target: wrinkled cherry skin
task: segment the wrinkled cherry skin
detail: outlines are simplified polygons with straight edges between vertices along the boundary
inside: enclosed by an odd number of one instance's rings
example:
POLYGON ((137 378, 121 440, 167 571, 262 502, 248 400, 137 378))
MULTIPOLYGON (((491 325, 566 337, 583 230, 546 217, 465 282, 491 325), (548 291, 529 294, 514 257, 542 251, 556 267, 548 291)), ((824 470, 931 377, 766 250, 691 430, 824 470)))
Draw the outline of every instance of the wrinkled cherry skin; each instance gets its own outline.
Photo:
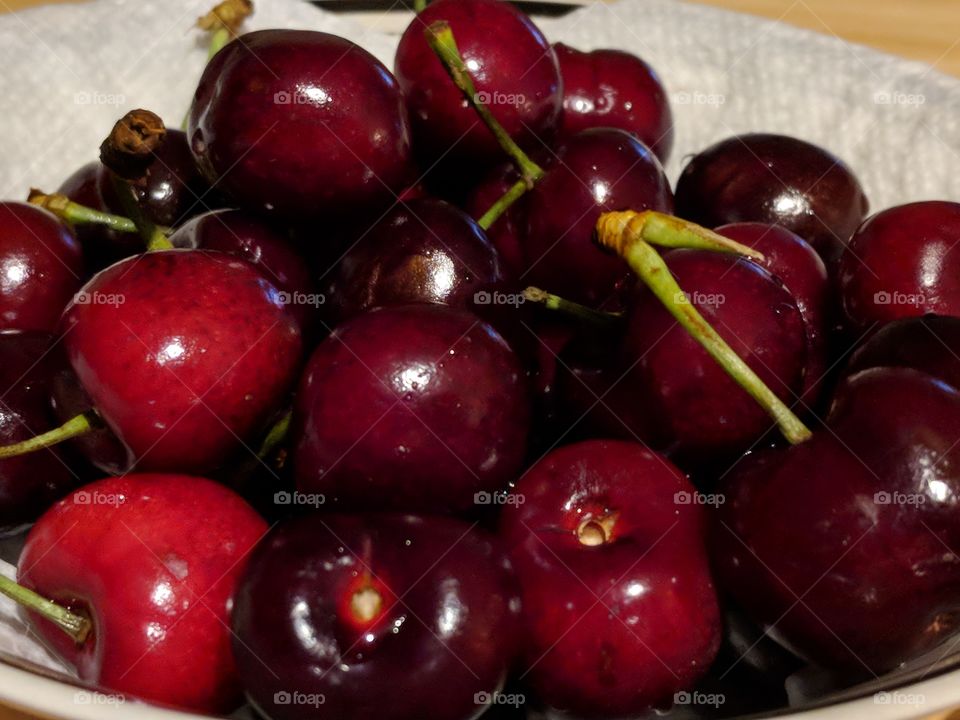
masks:
POLYGON ((328 506, 366 509, 463 511, 473 506, 475 493, 501 490, 514 480, 524 461, 530 411, 524 371, 514 353, 494 329, 469 312, 438 305, 412 305, 375 309, 338 326, 312 353, 295 399, 294 460, 297 487, 304 492, 325 494, 328 506))
MULTIPOLYGON (((0 446, 25 440, 59 425, 50 409, 51 384, 54 377, 66 364, 61 347, 54 345, 54 337, 46 333, 5 331, 0 336, 0 446)), ((83 468, 62 448, 53 447, 41 450, 27 455, 0 460, 0 535, 14 532, 35 519, 54 501, 82 481, 72 467, 83 468)))
POLYGON ((940 201, 925 201, 893 207, 871 216, 854 234, 840 264, 839 282, 843 311, 852 328, 863 332, 875 323, 884 323, 894 319, 927 314, 960 315, 960 250, 955 248, 960 240, 960 203, 940 201))
POLYGON ((267 529, 265 522, 237 495, 220 484, 202 478, 177 475, 130 475, 93 482, 60 501, 39 519, 27 537, 19 562, 18 583, 88 615, 93 623, 93 632, 81 646, 44 619, 30 615, 44 642, 77 668, 80 680, 112 692, 127 693, 146 700, 203 713, 228 713, 238 705, 241 691, 230 649, 229 623, 234 591, 248 554, 267 529))
POLYGON ((568 138, 585 129, 596 127, 614 127, 630 132, 655 152, 661 162, 666 162, 672 149, 674 136, 672 116, 666 91, 653 68, 637 56, 620 50, 605 49, 583 52, 557 42, 553 46, 558 59, 563 83, 563 111, 560 133, 561 139, 568 138))
MULTIPOLYGON (((249 263, 221 252, 175 250, 149 253, 122 261, 96 275, 82 290, 89 302, 73 302, 65 312, 63 322, 68 357, 81 385, 110 430, 125 444, 133 464, 140 470, 206 471, 217 467, 254 438, 282 402, 300 367, 301 335, 295 320, 285 311, 277 290, 249 263)), ((99 457, 90 457, 97 466, 112 472, 124 471, 99 457)))
POLYGON ((703 506, 693 502, 696 490, 675 466, 636 443, 597 440, 566 446, 547 455, 521 478, 514 491, 524 502, 505 504, 501 530, 521 585, 524 655, 530 673, 525 677, 545 704, 578 717, 628 717, 671 704, 674 693, 691 687, 706 672, 718 649, 721 635, 719 607, 709 571, 705 546, 703 506), (579 541, 576 528, 589 517, 599 518, 616 513, 612 532, 604 544, 586 546, 579 541))
POLYGON ((264 30, 243 34, 216 54, 203 73, 190 111, 188 134, 196 160, 208 179, 249 209, 273 211, 288 219, 342 216, 356 209, 373 214, 378 206, 385 207, 411 180, 410 135, 403 101, 395 79, 377 59, 349 40, 325 33, 293 30, 264 30))
POLYGON ((369 514, 302 517, 276 527, 252 555, 238 593, 233 621, 235 657, 249 698, 270 720, 290 720, 317 715, 315 709, 275 701, 280 693, 323 695, 322 716, 361 720, 469 720, 481 712, 474 695, 499 691, 514 656, 519 604, 511 569, 494 538, 462 522, 448 518, 369 514), (354 615, 350 605, 355 592, 373 588, 384 601, 379 613, 367 623, 354 615))
MULTIPOLYGON (((694 338, 663 307, 658 299, 645 287, 638 288, 630 308, 629 324, 621 356, 621 367, 630 369, 615 391, 625 393, 652 417, 660 438, 654 444, 685 457, 715 455, 744 450, 775 425, 759 404, 728 375, 694 338)), ((707 251, 683 249, 664 253, 666 263, 692 304, 731 347, 784 402, 793 406, 803 388, 807 349, 806 329, 795 299, 769 272, 747 260, 707 251)))
POLYGON ((429 47, 423 32, 430 24, 442 20, 450 24, 459 50, 482 99, 509 135, 526 149, 538 148, 553 137, 559 121, 562 107, 562 84, 555 54, 540 31, 528 17, 509 3, 498 0, 438 0, 429 4, 406 29, 397 48, 395 71, 408 108, 417 150, 426 167, 442 157, 445 162, 468 168, 492 164, 504 156, 493 135, 480 120, 449 76, 442 62, 429 47))
POLYGON ((209 212, 190 220, 170 236, 171 243, 178 248, 214 250, 240 257, 252 264, 262 275, 282 293, 281 298, 304 330, 310 328, 317 313, 317 307, 307 302, 311 296, 316 297, 309 269, 305 261, 285 235, 263 220, 241 210, 228 209, 209 212))
POLYGON ((929 375, 949 385, 956 390, 960 390, 960 318, 949 316, 926 316, 892 321, 879 329, 850 356, 845 375, 853 375, 865 369, 880 367, 897 367, 912 368, 929 375))
POLYGON ((760 223, 736 223, 715 228, 718 233, 763 253, 765 259, 757 262, 780 281, 792 295, 803 318, 806 331, 808 352, 804 380, 803 402, 808 408, 814 406, 822 389, 822 383, 827 369, 828 335, 831 324, 831 288, 826 267, 814 249, 798 235, 780 226, 760 223))
POLYGON ((796 447, 749 456, 733 471, 725 488, 726 503, 720 507, 712 547, 720 584, 760 623, 775 624, 776 635, 816 663, 857 676, 882 673, 927 650, 955 631, 960 607, 960 569, 951 550, 960 543, 960 449, 955 445, 960 429, 960 394, 933 379, 910 369, 886 368, 863 371, 841 384, 826 424, 831 429, 796 447))
POLYGON ((669 183, 659 162, 650 150, 625 131, 609 128, 598 128, 581 132, 566 142, 559 151, 557 161, 530 193, 528 204, 528 227, 524 247, 526 267, 522 280, 569 299, 596 307, 615 302, 619 286, 631 274, 624 259, 600 249, 593 241, 596 221, 603 212, 629 210, 653 210, 669 213, 673 211, 673 199, 669 183))
POLYGON ((347 319, 373 307, 417 303, 435 303, 467 308, 471 306, 476 293, 499 282, 501 278, 497 253, 484 232, 469 216, 449 203, 435 199, 419 199, 398 205, 355 244, 343 257, 331 283, 328 294, 339 320, 347 319))
POLYGON ((757 133, 737 136, 716 143, 695 156, 685 167, 676 186, 677 215, 709 227, 738 222, 751 221, 780 225, 794 232, 811 244, 830 269, 834 267, 848 240, 866 215, 868 203, 860 183, 846 164, 823 148, 792 137, 770 134, 757 133))
POLYGON ((26 203, 5 201, 0 203, 0 330, 30 330, 53 332, 64 309, 83 282, 84 264, 80 247, 71 230, 48 211, 26 203))

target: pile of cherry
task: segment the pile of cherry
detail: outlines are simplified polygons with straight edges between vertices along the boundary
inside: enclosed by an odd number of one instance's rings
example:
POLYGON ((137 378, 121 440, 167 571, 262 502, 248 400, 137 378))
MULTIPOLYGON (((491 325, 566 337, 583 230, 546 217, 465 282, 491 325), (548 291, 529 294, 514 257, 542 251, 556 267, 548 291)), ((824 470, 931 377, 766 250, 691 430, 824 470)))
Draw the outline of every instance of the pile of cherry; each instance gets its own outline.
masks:
POLYGON ((704 697, 726 698, 697 712, 730 715, 784 704, 783 680, 805 663, 822 667, 847 684, 889 672, 948 639, 960 616, 960 211, 958 203, 929 201, 894 207, 867 218, 867 200, 851 169, 825 150, 789 136, 753 133, 721 141, 690 159, 673 189, 660 166, 673 146, 668 95, 650 66, 626 52, 550 46, 528 17, 500 0, 436 0, 420 12, 399 42, 394 74, 349 40, 318 32, 271 30, 238 35, 227 1, 183 132, 169 129, 152 113, 136 110, 117 121, 95 162, 76 171, 56 192, 0 204, 0 524, 10 535, 30 524, 16 578, 0 588, 27 607, 35 631, 94 688, 200 712, 229 713, 246 697, 266 718, 453 719, 544 710, 573 717, 624 718, 704 697))

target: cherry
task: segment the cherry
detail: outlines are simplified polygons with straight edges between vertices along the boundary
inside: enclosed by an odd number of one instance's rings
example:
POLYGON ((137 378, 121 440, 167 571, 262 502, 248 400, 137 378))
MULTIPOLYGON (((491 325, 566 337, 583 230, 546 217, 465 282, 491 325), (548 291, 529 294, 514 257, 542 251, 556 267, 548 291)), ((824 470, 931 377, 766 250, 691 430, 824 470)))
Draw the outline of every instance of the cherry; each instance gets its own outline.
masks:
POLYGON ((82 253, 73 233, 51 213, 29 204, 8 201, 0 203, 0 329, 54 331, 64 308, 82 284, 84 271, 82 253))
MULTIPOLYGON (((487 228, 486 233, 489 240, 496 249, 498 254, 503 273, 509 278, 517 278, 521 276, 526 266, 523 249, 526 229, 526 194, 511 206, 487 228)), ((491 168, 468 193, 463 205, 464 209, 471 217, 479 219, 504 196, 521 177, 513 162, 506 162, 491 168)))
POLYGON ((562 108, 562 83, 556 57, 543 35, 528 17, 509 3, 498 0, 437 0, 428 5, 406 29, 397 48, 395 71, 406 101, 414 133, 415 145, 425 167, 429 167, 439 160, 460 170, 488 165, 503 156, 494 136, 477 117, 424 37, 426 27, 441 21, 448 23, 455 36, 457 45, 473 79, 480 98, 511 137, 525 148, 534 148, 551 139, 558 125, 562 108))
POLYGON ((373 307, 428 302, 467 308, 472 305, 476 294, 501 280, 497 254, 483 231, 468 215, 444 201, 433 199, 419 199, 400 204, 372 227, 342 258, 330 284, 329 295, 340 319, 346 319, 373 307))
POLYGON ((624 130, 598 128, 581 132, 566 142, 558 152, 557 160, 531 192, 528 203, 528 230, 524 245, 526 271, 522 276, 523 280, 574 301, 597 307, 610 304, 615 309, 619 304, 618 290, 629 276, 629 269, 623 259, 605 253, 593 243, 595 225, 602 212, 618 210, 651 210, 671 212, 673 199, 668 181, 659 162, 649 149, 624 130))
POLYGON ((796 233, 813 246, 830 268, 834 266, 848 240, 867 213, 868 203, 859 182, 850 169, 838 158, 822 148, 792 137, 761 133, 736 136, 719 142, 697 154, 685 167, 676 185, 676 205, 679 216, 709 227, 730 223, 753 221, 780 225, 796 233))
POLYGON ((547 706, 581 717, 626 717, 669 705, 677 691, 688 689, 706 672, 720 645, 720 613, 707 562, 702 506, 696 503, 696 490, 676 467, 637 443, 592 440, 560 448, 539 461, 519 481, 502 515, 502 532, 521 585, 523 650, 527 669, 524 676, 547 706))
POLYGON ((960 315, 960 253, 953 248, 960 239, 960 202, 926 201, 897 206, 880 212, 868 219, 854 234, 840 264, 839 283, 844 314, 852 327, 862 333, 874 323, 883 323, 894 319, 925 314, 960 315))
POLYGON ((288 219, 345 216, 355 211, 369 213, 385 207, 409 182, 411 173, 409 129, 400 91, 394 78, 375 57, 348 40, 326 33, 291 30, 264 30, 244 34, 219 51, 204 69, 189 116, 188 136, 196 160, 208 179, 249 209, 273 211, 288 219))
POLYGON ((878 675, 931 648, 955 631, 960 603, 960 576, 952 549, 959 544, 956 499, 960 486, 956 471, 960 458, 956 442, 960 426, 960 394, 926 375, 905 368, 879 368, 861 372, 842 383, 827 421, 829 432, 816 433, 812 439, 792 448, 753 454, 739 463, 722 489, 727 499, 716 519, 711 548, 720 583, 759 622, 768 625, 774 635, 812 661, 854 677, 878 675))
POLYGON ((501 689, 514 652, 519 602, 510 569, 493 538, 455 519, 401 515, 335 515, 305 517, 277 526, 253 554, 239 588, 233 620, 235 657, 249 698, 258 709, 273 720, 316 717, 321 702, 323 715, 368 720, 414 720, 424 717, 425 707, 436 720, 469 720, 483 711, 483 699, 501 689))
POLYGON ((320 493, 343 508, 463 511, 473 506, 475 493, 499 491, 515 478, 524 460, 530 411, 523 369, 514 353, 494 329, 467 311, 438 305, 410 305, 376 309, 343 323, 312 353, 295 399, 294 464, 298 488, 305 493, 320 493))
POLYGON ((667 161, 673 144, 673 120, 666 92, 654 69, 637 56, 620 50, 602 49, 584 53, 562 43, 555 43, 553 47, 558 58, 563 84, 563 112, 560 133, 561 138, 568 138, 585 129, 596 127, 613 127, 628 131, 653 150, 662 163, 667 161))
MULTIPOLYGON (((3 398, 0 404, 0 445, 21 441, 52 428, 57 424, 49 406, 53 379, 66 363, 60 348, 55 345, 53 336, 35 331, 21 332, 0 332, 0 386, 3 398)), ((36 519, 47 507, 81 481, 73 468, 80 469, 73 457, 59 448, 48 448, 30 457, 17 457, 0 460, 0 534, 12 533, 36 519)))
MULTIPOLYGON (((64 313, 65 346, 80 385, 109 429, 127 447, 126 465, 135 464, 139 469, 201 472, 218 467, 245 443, 252 442, 293 382, 300 363, 301 337, 294 320, 285 311, 277 290, 250 264, 220 252, 179 250, 149 253, 122 261, 96 275, 64 313)), ((93 462, 106 471, 121 472, 127 467, 113 465, 114 458, 90 457, 93 462)))
POLYGON ((955 389, 960 390, 960 318, 948 316, 926 316, 892 321, 882 327, 851 355, 845 373, 850 376, 866 369, 878 367, 902 367, 916 369, 946 383, 955 389))
POLYGON ((201 478, 175 475, 129 475, 92 482, 56 504, 40 518, 27 537, 19 562, 18 581, 24 586, 77 612, 93 625, 90 634, 78 641, 34 612, 29 617, 44 641, 77 669, 81 682, 156 702, 207 713, 227 713, 239 704, 240 689, 230 649, 229 621, 234 590, 247 555, 266 530, 266 524, 239 496, 221 485, 201 478))

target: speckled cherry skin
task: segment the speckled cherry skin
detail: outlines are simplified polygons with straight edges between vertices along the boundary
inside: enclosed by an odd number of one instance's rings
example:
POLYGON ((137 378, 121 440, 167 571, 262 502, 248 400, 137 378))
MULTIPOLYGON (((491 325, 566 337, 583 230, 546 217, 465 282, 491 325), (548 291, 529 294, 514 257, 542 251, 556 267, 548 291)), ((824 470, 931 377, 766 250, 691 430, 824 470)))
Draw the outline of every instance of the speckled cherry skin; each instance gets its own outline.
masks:
MULTIPOLYGON (((639 288, 631 304, 626 337, 621 353, 621 367, 629 369, 616 391, 626 394, 653 417, 660 438, 655 444, 683 457, 722 455, 744 449, 775 425, 766 413, 673 318, 646 287, 639 288)), ((683 249, 664 253, 665 262, 692 304, 737 353, 780 398, 792 406, 803 387, 807 348, 806 332, 802 316, 792 296, 769 272, 747 260, 707 251, 683 249)))
POLYGON ((825 264, 809 243, 782 226, 759 223, 735 223, 715 228, 718 233, 763 253, 764 259, 757 262, 783 283, 793 297, 803 318, 807 337, 807 361, 804 377, 803 403, 809 408, 814 407, 821 392, 828 361, 828 339, 833 317, 831 302, 833 294, 825 264))
POLYGON ((956 390, 960 390, 960 318, 951 316, 926 316, 899 319, 889 322, 874 333, 851 354, 844 375, 852 375, 866 369, 878 367, 902 367, 916 369, 946 383, 956 390))
POLYGON ((374 307, 427 302, 470 308, 476 293, 501 281, 498 256, 483 230, 464 212, 442 200, 430 198, 410 201, 396 206, 344 254, 331 282, 328 295, 341 321, 374 307))
POLYGON ((83 257, 78 243, 71 230, 48 211, 26 203, 6 201, 0 203, 0 330, 32 330, 50 332, 55 330, 61 313, 83 282, 84 270, 83 257))
POLYGON ((528 226, 524 246, 526 265, 523 281, 575 301, 599 308, 617 296, 619 285, 631 274, 625 261, 600 249, 593 241, 596 222, 602 212, 627 210, 673 212, 673 200, 669 182, 656 156, 645 146, 625 131, 609 128, 597 128, 584 131, 570 139, 559 149, 557 161, 530 193, 528 204, 528 226))
POLYGON ((503 152, 492 134, 479 119, 425 40, 424 31, 430 24, 442 20, 449 23, 460 51, 476 87, 493 114, 511 137, 527 149, 538 148, 553 137, 563 108, 560 73, 555 54, 540 31, 526 15, 509 3, 498 0, 437 0, 428 5, 408 27, 400 40, 395 60, 395 72, 405 97, 414 133, 416 148, 428 165, 441 158, 462 168, 490 165, 503 157, 503 152))
POLYGON ((305 717, 348 717, 357 720, 470 720, 484 708, 475 702, 475 694, 499 691, 514 656, 519 604, 511 570, 495 538, 461 521, 439 517, 367 514, 303 517, 277 526, 253 554, 239 588, 233 619, 235 657, 249 698, 270 720, 292 720, 305 717), (366 623, 351 612, 352 595, 372 587, 384 601, 379 613, 366 623), (276 693, 323 694, 320 710, 275 702, 276 693))
POLYGON ((705 549, 703 506, 692 502, 696 490, 673 464, 637 443, 599 440, 573 444, 554 451, 534 465, 519 481, 514 491, 524 502, 505 505, 500 528, 521 585, 524 658, 530 673, 525 677, 545 704, 578 717, 627 717, 672 704, 674 693, 691 687, 707 670, 720 645, 720 615, 705 549), (577 528, 584 520, 616 514, 611 534, 603 545, 586 546, 577 539, 577 528))
POLYGON ((444 306, 423 304, 375 309, 338 326, 314 351, 298 389, 295 410, 295 476, 300 491, 324 494, 330 507, 419 511, 462 511, 473 506, 475 492, 500 490, 515 478, 524 460, 530 411, 524 371, 512 350, 494 329, 469 312, 444 306))
MULTIPOLYGON (((67 363, 61 348, 55 344, 53 336, 46 333, 6 331, 0 334, 0 446, 25 440, 59 425, 50 409, 51 382, 56 373, 67 363)), ((81 481, 78 473, 86 468, 62 448, 47 448, 28 455, 0 460, 0 535, 14 532, 35 519, 55 500, 81 481)))
POLYGON ((87 615, 93 621, 93 632, 81 646, 47 621, 31 615, 32 623, 47 645, 76 667, 81 681, 97 685, 105 692, 128 693, 142 699, 204 713, 228 713, 239 704, 241 690, 230 649, 229 623, 234 591, 249 552, 267 530, 266 524, 240 497, 222 485, 202 478, 177 475, 132 474, 93 482, 61 500, 39 519, 28 535, 19 561, 17 582, 87 615))
POLYGON ((960 315, 960 251, 956 247, 960 239, 960 203, 941 201, 924 201, 890 208, 871 216, 854 234, 840 264, 839 282, 843 311, 849 325, 856 331, 865 332, 875 323, 884 323, 894 319, 927 314, 960 315))
MULTIPOLYGON (((197 472, 213 470, 255 437, 295 380, 300 365, 301 333, 294 319, 285 311, 277 290, 249 263, 221 252, 174 250, 149 253, 124 260, 97 274, 82 290, 91 301, 71 304, 64 313, 65 342, 70 362, 81 384, 108 427, 129 448, 131 460, 139 470, 197 472)), ((107 467, 102 458, 90 459, 104 470, 116 472, 125 468, 107 467)))
POLYGON ((951 549, 960 543, 957 498, 960 494, 960 451, 955 443, 960 434, 960 394, 917 371, 897 367, 865 370, 842 384, 827 422, 831 432, 816 433, 810 441, 788 449, 759 453, 742 461, 727 480, 711 546, 720 584, 759 622, 775 625, 775 635, 821 665, 855 676, 880 674, 929 649, 955 631, 960 607, 960 570, 951 549))
POLYGON ((344 215, 355 209, 372 214, 378 205, 384 207, 411 181, 410 136, 405 108, 396 80, 376 58, 349 40, 325 33, 295 30, 263 30, 244 34, 218 52, 204 70, 189 115, 188 135, 195 158, 207 178, 250 210, 271 210, 289 219, 344 215))
POLYGON ((306 302, 312 298, 319 302, 319 295, 314 292, 313 283, 308 265, 286 235, 261 218, 237 209, 226 209, 209 212, 196 217, 179 227, 170 237, 171 244, 179 248, 214 250, 240 257, 252 264, 272 284, 283 293, 281 298, 305 331, 311 327, 318 314, 318 305, 306 302))
POLYGON ((846 243, 866 215, 868 202, 860 183, 847 165, 825 149, 793 137, 764 133, 754 133, 731 137, 714 144, 693 157, 683 170, 676 187, 676 206, 678 215, 708 227, 737 222, 751 221, 782 225, 805 239, 821 256, 829 268, 833 268, 846 243))
POLYGON ((619 50, 601 49, 590 52, 583 52, 562 43, 555 43, 553 47, 558 58, 563 84, 563 110, 560 133, 560 139, 568 138, 585 129, 596 127, 615 127, 631 133, 653 150, 662 162, 666 162, 672 149, 674 136, 672 115, 666 91, 653 68, 636 55, 619 50))

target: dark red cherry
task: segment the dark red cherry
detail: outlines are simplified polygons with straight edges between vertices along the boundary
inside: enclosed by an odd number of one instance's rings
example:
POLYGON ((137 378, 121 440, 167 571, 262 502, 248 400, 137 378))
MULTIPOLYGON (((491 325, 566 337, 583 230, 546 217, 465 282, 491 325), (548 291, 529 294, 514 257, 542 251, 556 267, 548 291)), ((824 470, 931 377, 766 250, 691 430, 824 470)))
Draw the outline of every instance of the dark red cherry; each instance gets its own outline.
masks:
POLYGON ((637 56, 620 50, 602 49, 584 53, 562 43, 555 43, 553 47, 558 58, 563 84, 563 111, 560 134, 561 138, 568 138, 585 129, 596 127, 613 127, 628 131, 653 150, 662 162, 667 162, 673 143, 673 120, 666 92, 654 69, 637 56))
POLYGON ((960 391, 960 318, 948 316, 925 316, 891 321, 879 329, 851 355, 845 374, 852 375, 866 369, 880 367, 899 367, 912 368, 925 373, 960 391))
POLYGON ((676 206, 678 215, 708 227, 747 221, 780 225, 796 233, 813 246, 830 268, 834 266, 848 240, 867 213, 868 203, 860 183, 846 164, 825 149, 798 139, 781 135, 757 133, 737 136, 718 142, 696 155, 685 167, 676 186, 676 206))
MULTIPOLYGON (((286 313, 277 289, 247 262, 220 252, 176 250, 149 253, 119 262, 95 276, 64 313, 65 342, 70 361, 82 387, 111 431, 125 444, 132 462, 140 469, 200 472, 217 467, 246 444, 251 442, 283 400, 300 365, 301 335, 294 319, 286 313)), ((101 469, 116 472, 126 468, 111 467, 109 459, 92 457, 101 469)))
POLYGON ((322 493, 333 507, 411 510, 464 510, 472 507, 477 492, 496 492, 514 480, 524 461, 530 410, 523 369, 514 353, 494 329, 469 312, 444 306, 427 304, 381 308, 358 316, 339 326, 312 354, 296 396, 294 465, 298 488, 306 493, 322 493))
MULTIPOLYGON (((511 205, 486 231, 487 237, 497 251, 503 273, 509 278, 519 278, 526 268, 523 248, 526 229, 526 209, 527 197, 526 193, 511 205)), ((463 206, 466 211, 472 218, 478 220, 521 178, 513 162, 505 162, 491 169, 469 192, 463 206)))
POLYGON ((93 624, 93 632, 80 644, 49 622, 31 614, 31 621, 44 643, 76 668, 80 680, 106 692, 127 694, 146 700, 209 714, 230 713, 240 702, 240 686, 230 648, 229 625, 235 587, 250 551, 267 530, 265 522, 237 495, 219 483, 201 478, 177 475, 128 475, 88 484, 60 501, 39 519, 27 537, 19 562, 18 582, 86 616, 93 624))
MULTIPOLYGON (((656 444, 689 459, 744 450, 774 425, 766 413, 748 393, 736 383, 675 319, 646 287, 638 289, 630 307, 627 333, 620 360, 626 373, 615 392, 622 393, 650 416, 660 437, 656 444)), ((701 250, 672 250, 663 257, 687 298, 735 351, 784 402, 793 405, 803 388, 807 351, 807 337, 802 315, 793 296, 770 273, 748 260, 701 250)))
POLYGON ((827 422, 830 429, 793 448, 749 455, 734 470, 723 489, 727 501, 720 508, 711 545, 719 582, 757 621, 768 626, 770 633, 814 662, 855 677, 875 677, 928 650, 956 631, 960 608, 960 572, 952 549, 960 544, 958 509, 960 453, 956 441, 960 428, 960 394, 916 370, 898 368, 864 370, 841 385, 827 422))
POLYGON ((880 212, 868 219, 854 234, 840 264, 839 282, 843 311, 852 328, 863 333, 875 323, 884 323, 894 319, 927 314, 960 315, 960 252, 955 247, 960 240, 960 202, 926 201, 897 206, 880 212))
POLYGON ((462 170, 494 164, 504 155, 493 135, 479 119, 426 41, 423 31, 433 23, 445 20, 451 27, 460 53, 475 84, 479 96, 509 135, 526 149, 538 148, 552 138, 560 118, 562 103, 562 85, 556 57, 543 35, 528 17, 510 3, 499 0, 437 0, 428 5, 406 29, 397 48, 395 71, 406 100, 417 149, 426 168, 440 160, 462 170))
MULTIPOLYGON (((0 403, 0 446, 16 443, 52 429, 59 424, 50 409, 51 384, 54 377, 66 364, 61 347, 55 344, 55 338, 47 333, 7 331, 0 333, 0 393, 3 399, 0 403)), ((0 535, 15 531, 34 520, 52 503, 81 482, 78 470, 85 471, 85 467, 77 464, 74 457, 62 448, 47 448, 32 454, 0 460, 0 535)))
POLYGON ((83 257, 78 243, 71 230, 51 213, 30 204, 6 201, 0 203, 0 329, 31 330, 54 332, 61 314, 83 282, 84 270, 83 257))
POLYGON ((384 207, 411 181, 410 140, 405 108, 396 81, 376 58, 350 41, 327 33, 293 30, 263 30, 244 34, 217 53, 204 70, 190 111, 188 135, 195 158, 208 179, 251 210, 271 210, 289 219, 343 216, 357 210, 369 215, 384 207))
POLYGON ((314 290, 309 268, 286 235, 262 219, 240 210, 231 209, 208 212, 190 220, 170 236, 170 241, 176 248, 201 249, 219 251, 240 257, 252 264, 272 284, 281 292, 281 299, 305 330, 312 326, 324 298, 314 290))
POLYGON ((677 692, 691 688, 708 669, 720 644, 720 613, 709 570, 704 539, 704 514, 695 489, 674 465, 637 443, 594 441, 566 446, 547 455, 523 475, 504 507, 501 530, 521 586, 524 677, 545 704, 576 717, 617 718, 639 715, 653 708, 669 707, 677 692))
POLYGON ((625 131, 609 128, 598 128, 584 131, 570 139, 559 150, 556 162, 530 193, 528 205, 528 230, 524 245, 526 270, 520 279, 569 299, 596 307, 618 304, 620 287, 630 275, 627 264, 619 257, 604 252, 593 243, 596 221, 603 212, 624 210, 673 212, 673 200, 669 183, 658 160, 648 148, 625 131))
POLYGON ((718 233, 763 253, 765 258, 758 263, 781 281, 793 297, 803 318, 807 337, 807 361, 804 377, 803 401, 809 408, 815 404, 827 369, 827 352, 828 336, 832 321, 830 304, 832 293, 826 268, 822 260, 808 243, 794 233, 780 226, 760 223, 736 223, 715 228, 718 233))
POLYGON ((346 252, 333 276, 328 295, 340 321, 374 307, 428 302, 470 308, 476 294, 501 280, 497 254, 483 230, 464 212, 440 199, 418 199, 398 205, 346 252))
POLYGON ((484 711, 484 699, 501 689, 514 654, 519 604, 510 568, 493 538, 465 523, 447 518, 368 514, 305 517, 277 526, 253 553, 239 590, 233 615, 234 651, 248 697, 271 720, 296 720, 321 714, 358 720, 420 720, 426 715, 437 720, 469 720, 484 711), (401 692, 396 682, 405 677, 401 692))

